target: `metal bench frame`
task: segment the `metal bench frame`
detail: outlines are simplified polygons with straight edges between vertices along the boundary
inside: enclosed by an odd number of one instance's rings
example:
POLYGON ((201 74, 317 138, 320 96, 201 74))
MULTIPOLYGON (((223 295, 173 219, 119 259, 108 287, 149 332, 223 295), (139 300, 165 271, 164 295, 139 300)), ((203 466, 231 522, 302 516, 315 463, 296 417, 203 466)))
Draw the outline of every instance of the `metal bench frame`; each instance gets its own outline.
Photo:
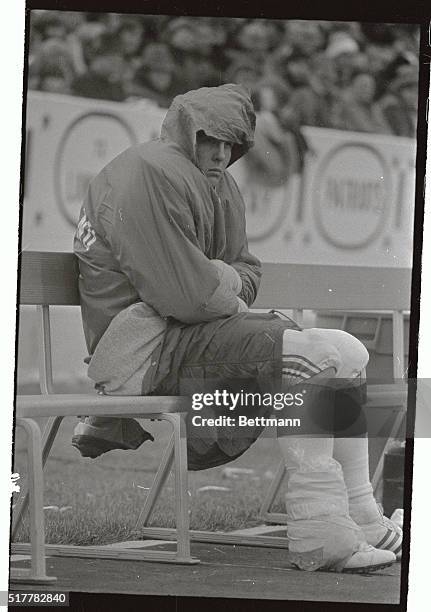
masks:
MULTIPOLYGON (((287 538, 237 533, 214 533, 190 530, 186 432, 185 417, 188 407, 188 399, 179 397, 146 397, 104 396, 93 394, 57 394, 54 389, 51 344, 50 307, 58 305, 79 306, 77 259, 70 253, 24 252, 21 257, 20 305, 37 305, 40 318, 40 341, 39 378, 41 394, 16 396, 16 425, 25 428, 28 440, 29 491, 22 490, 15 508, 11 535, 16 534, 26 507, 30 504, 31 544, 12 544, 13 553, 31 553, 31 570, 11 568, 12 582, 39 583, 50 582, 56 578, 46 575, 45 551, 51 555, 127 559, 192 564, 200 561, 190 555, 190 541, 210 542, 287 548, 287 538), (44 545, 43 470, 63 417, 83 415, 99 416, 128 416, 137 418, 168 421, 174 429, 141 513, 142 534, 151 538, 176 541, 176 551, 152 550, 96 546, 44 545), (148 523, 164 483, 172 467, 175 475, 175 501, 176 529, 147 527, 148 523), (49 417, 42 436, 38 425, 33 418, 49 417)), ((296 264, 264 264, 263 282, 254 308, 266 309, 270 308, 293 309, 296 320, 301 323, 303 309, 317 310, 326 309, 360 310, 366 294, 369 310, 392 310, 393 322, 394 380, 401 380, 404 375, 404 345, 403 312, 409 308, 411 273, 409 269, 358 267, 346 269, 340 266, 316 266, 296 264)), ((403 418, 407 395, 407 384, 370 386, 369 395, 373 406, 399 407, 388 442, 398 432, 403 418)), ((270 512, 286 471, 282 461, 261 507, 261 517, 267 522, 284 523, 285 515, 270 512)), ((383 452, 373 478, 373 486, 377 485, 381 477, 383 464, 383 452)))

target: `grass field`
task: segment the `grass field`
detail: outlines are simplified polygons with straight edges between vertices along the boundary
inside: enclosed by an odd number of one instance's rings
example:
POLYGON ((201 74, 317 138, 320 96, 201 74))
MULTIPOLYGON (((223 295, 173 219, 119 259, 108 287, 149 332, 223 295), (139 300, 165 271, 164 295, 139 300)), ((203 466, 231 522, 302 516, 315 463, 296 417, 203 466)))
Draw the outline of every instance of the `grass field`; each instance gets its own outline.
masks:
MULTIPOLYGON (((137 451, 113 451, 94 460, 81 458, 77 450, 71 446, 70 441, 77 419, 68 418, 64 420, 53 448, 45 472, 45 487, 44 506, 58 507, 45 510, 47 542, 70 544, 105 544, 132 539, 141 539, 140 512, 170 433, 169 425, 157 422, 142 421, 143 426, 153 433, 156 442, 147 442, 137 451)), ((192 529, 217 530, 232 530, 259 524, 258 514, 261 503, 279 461, 277 443, 274 438, 265 437, 260 439, 240 458, 231 465, 255 470, 252 474, 233 479, 223 476, 224 466, 198 472, 189 472, 189 488, 191 496, 191 525, 192 529), (227 491, 215 490, 199 491, 200 487, 209 486, 227 487, 227 491)), ((166 484, 160 501, 156 507, 151 522, 153 526, 174 527, 174 482, 171 474, 166 484)), ((15 445, 15 471, 21 474, 20 484, 25 483, 25 436, 18 430, 15 445)), ((26 517, 16 541, 28 541, 28 522, 26 517)), ((275 508, 282 512, 283 506, 281 497, 275 508)))

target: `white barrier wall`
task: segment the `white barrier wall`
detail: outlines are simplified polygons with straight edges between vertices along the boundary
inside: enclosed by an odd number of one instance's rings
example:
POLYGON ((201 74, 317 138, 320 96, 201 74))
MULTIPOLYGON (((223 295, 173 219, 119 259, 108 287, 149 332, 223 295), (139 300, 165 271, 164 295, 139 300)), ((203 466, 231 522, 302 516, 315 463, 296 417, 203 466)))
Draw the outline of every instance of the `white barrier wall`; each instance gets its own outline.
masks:
MULTIPOLYGON (((414 202, 415 142, 411 139, 304 127, 304 133, 310 147, 302 174, 292 173, 292 165, 286 161, 286 182, 276 187, 270 186, 263 172, 258 172, 245 157, 229 169, 237 180, 245 200, 250 250, 263 261, 346 265, 411 267, 414 202)), ((116 155, 129 146, 158 136, 165 111, 146 101, 135 103, 116 103, 35 92, 29 92, 27 101, 24 200, 22 223, 22 250, 70 251, 77 217, 89 180, 116 155)), ((85 380, 85 367, 82 361, 85 350, 78 309, 63 308, 54 315, 54 325, 61 339, 55 346, 58 378, 70 379, 69 364, 81 363, 81 369, 73 377, 85 380)), ((20 382, 35 379, 35 315, 24 309, 20 322, 18 378, 20 382)), ((256 138, 268 169, 280 164, 279 150, 268 139, 256 138)))

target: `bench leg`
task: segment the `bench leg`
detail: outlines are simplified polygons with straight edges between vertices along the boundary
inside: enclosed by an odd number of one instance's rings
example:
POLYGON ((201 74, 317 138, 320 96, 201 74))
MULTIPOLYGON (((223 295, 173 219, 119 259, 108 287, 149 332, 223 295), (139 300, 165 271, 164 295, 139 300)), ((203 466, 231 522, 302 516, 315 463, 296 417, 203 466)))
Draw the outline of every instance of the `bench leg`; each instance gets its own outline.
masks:
POLYGON ((177 550, 178 560, 190 559, 190 528, 188 478, 187 451, 186 422, 186 415, 182 413, 164 415, 171 423, 173 427, 174 449, 175 500, 176 518, 177 546, 177 550))
POLYGON ((138 522, 142 522, 143 526, 147 526, 151 515, 159 495, 172 467, 174 458, 174 449, 175 437, 173 433, 165 451, 148 495, 146 499, 142 510, 138 519, 138 522))
POLYGON ((31 419, 25 419, 17 418, 17 426, 22 427, 25 431, 27 436, 28 482, 30 509, 31 566, 31 571, 25 570, 11 569, 11 580, 15 582, 33 582, 42 583, 55 581, 55 577, 46 576, 45 542, 43 498, 42 444, 40 430, 35 421, 31 419))
MULTIPOLYGON (((44 467, 48 458, 50 452, 62 421, 64 417, 58 416, 56 417, 49 417, 44 429, 42 436, 42 467, 44 467)), ((23 488, 19 496, 14 509, 12 525, 12 538, 16 537, 17 532, 22 520, 23 515, 26 510, 28 505, 29 495, 28 490, 23 488)))
POLYGON ((284 514, 276 513, 272 513, 270 510, 276 498, 281 485, 286 473, 286 468, 284 462, 280 460, 276 473, 263 501, 260 511, 260 518, 266 522, 270 522, 280 524, 286 523, 286 517, 284 514))

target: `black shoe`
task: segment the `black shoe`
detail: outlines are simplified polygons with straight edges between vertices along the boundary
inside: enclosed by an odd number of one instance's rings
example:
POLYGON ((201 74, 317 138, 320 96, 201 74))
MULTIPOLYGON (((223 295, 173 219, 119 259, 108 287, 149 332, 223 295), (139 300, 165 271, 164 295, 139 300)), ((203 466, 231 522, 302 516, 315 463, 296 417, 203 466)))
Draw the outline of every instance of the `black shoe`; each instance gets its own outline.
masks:
POLYGON ((144 441, 149 440, 154 441, 154 437, 150 433, 143 429, 139 423, 135 419, 129 418, 121 418, 123 442, 110 440, 90 435, 82 434, 77 434, 72 437, 72 446, 78 449, 83 457, 95 458, 105 453, 115 449, 126 450, 136 450, 144 441))

